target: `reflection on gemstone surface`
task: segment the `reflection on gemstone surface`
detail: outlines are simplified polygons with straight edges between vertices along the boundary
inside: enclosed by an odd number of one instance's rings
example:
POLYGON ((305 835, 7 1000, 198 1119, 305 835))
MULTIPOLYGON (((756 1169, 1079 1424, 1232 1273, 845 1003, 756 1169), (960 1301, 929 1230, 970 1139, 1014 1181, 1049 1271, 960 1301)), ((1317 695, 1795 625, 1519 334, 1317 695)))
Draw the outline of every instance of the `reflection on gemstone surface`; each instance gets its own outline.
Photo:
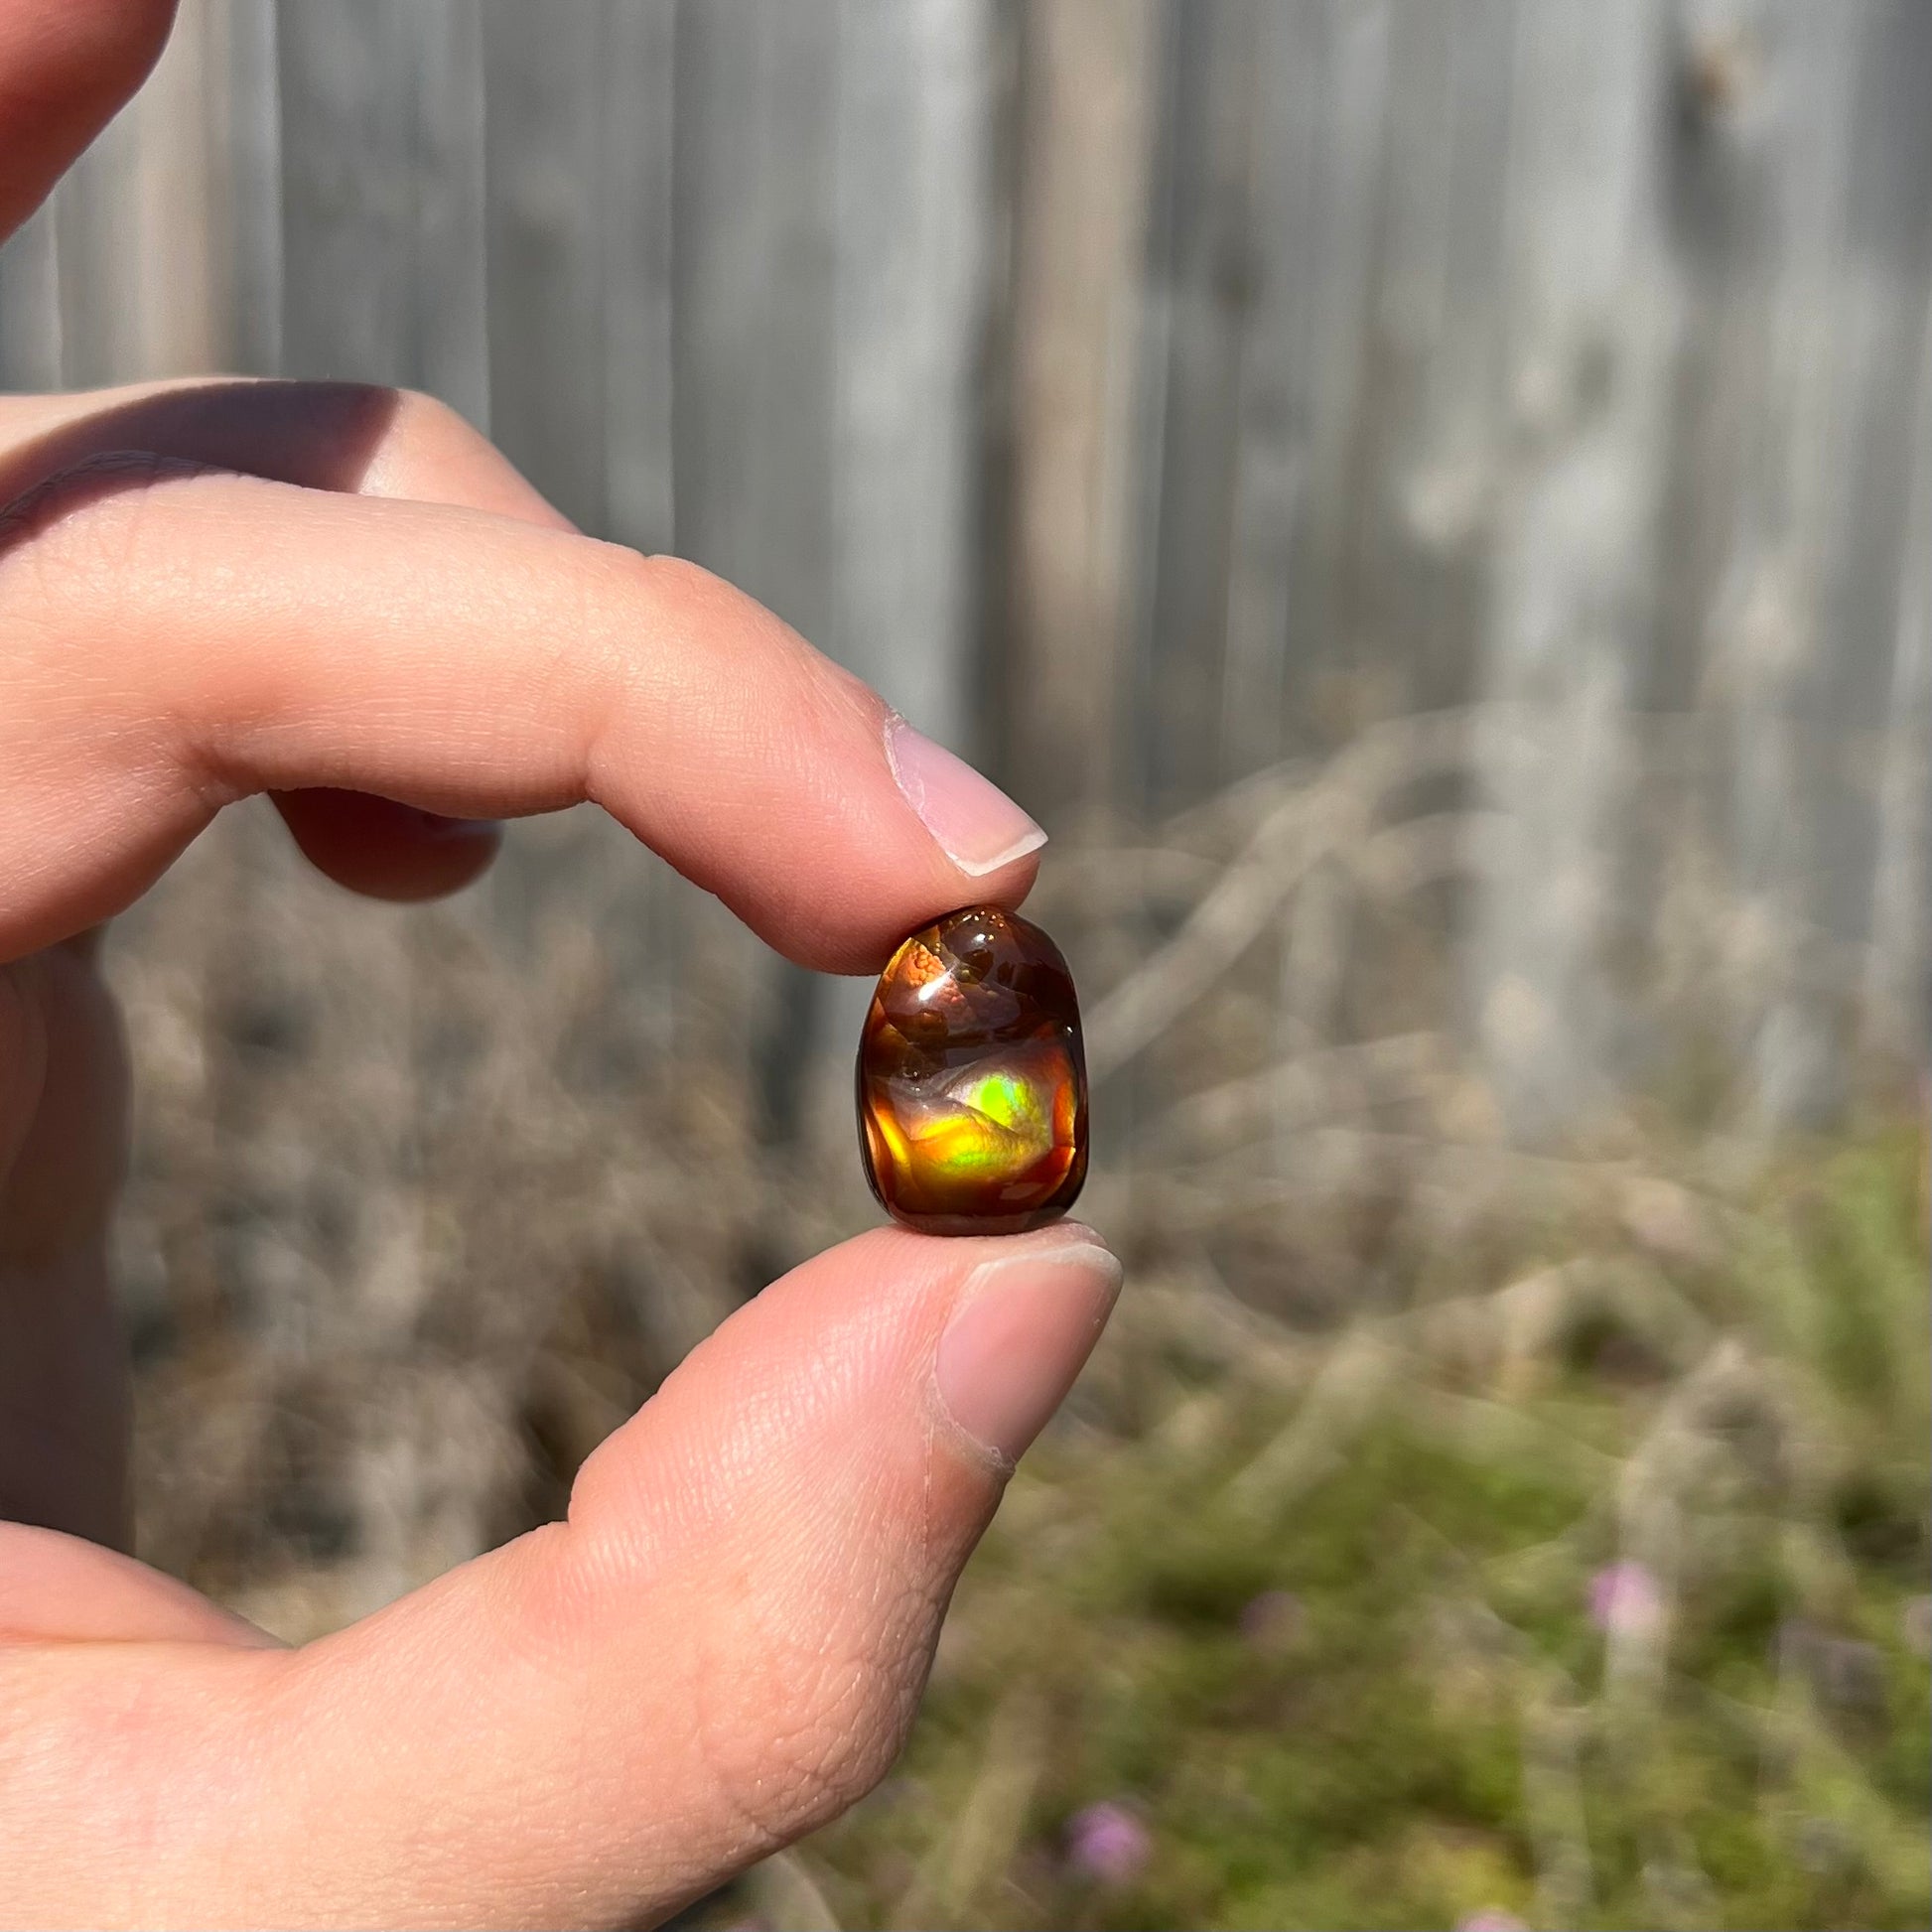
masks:
POLYGON ((948 1234, 1017 1232, 1051 1220, 1071 1205, 1085 1177, 1087 1094, 1077 1004, 1065 963, 1054 943, 1035 925, 998 907, 974 907, 950 914, 904 941, 879 981, 861 1038, 857 1085, 864 1162, 874 1192, 893 1216, 922 1231, 948 1234))

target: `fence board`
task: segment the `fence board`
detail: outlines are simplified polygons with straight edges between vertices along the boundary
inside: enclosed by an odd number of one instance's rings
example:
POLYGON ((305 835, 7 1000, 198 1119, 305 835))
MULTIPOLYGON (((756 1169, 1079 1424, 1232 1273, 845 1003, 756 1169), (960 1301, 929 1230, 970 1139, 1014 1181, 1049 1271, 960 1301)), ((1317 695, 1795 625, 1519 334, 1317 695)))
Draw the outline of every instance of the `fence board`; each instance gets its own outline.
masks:
POLYGON ((61 387, 61 323, 55 219, 51 203, 43 206, 0 249, 0 387, 13 391, 50 391, 61 387))
MULTIPOLYGON (((1832 1026, 1818 1003, 1822 929, 1812 924, 1808 873, 1817 860, 1818 800, 1801 789, 1842 747, 1822 747, 1808 728, 1834 586, 1844 531, 1826 496, 1844 479, 1847 363, 1839 331, 1851 318, 1834 294, 1850 271, 1843 222, 1863 37, 1872 30, 1874 11, 1863 7, 1836 32, 1801 14, 1782 21, 1770 50, 1778 65, 1782 221, 1764 268, 1763 391, 1752 399, 1752 457, 1741 487, 1731 607, 1717 616, 1732 729, 1729 795, 1730 829, 1740 885, 1776 959, 1764 972, 1765 1002, 1740 1045, 1755 1065, 1766 1105, 1774 1115, 1810 1114, 1837 1080, 1830 1056, 1832 1026)), ((1830 652, 1843 672, 1841 644, 1830 652)))
POLYGON ((1806 326, 1808 365, 1828 382, 1823 458, 1795 514, 1816 575, 1809 648, 1789 698, 1799 743, 1795 826, 1780 888, 1800 929, 1799 957, 1822 968, 1791 990, 1764 1042, 1794 1061, 1789 1070, 1759 1056, 1761 1106, 1773 1120, 1830 1118, 1850 1096, 1861 975, 1842 964, 1871 943, 1882 810, 1878 744, 1911 726, 1891 713, 1900 643, 1901 561, 1932 538, 1932 525, 1908 518, 1919 425, 1911 407, 1927 316, 1927 273, 1932 267, 1932 218, 1925 188, 1932 179, 1932 13, 1890 0, 1844 30, 1852 59, 1841 193, 1826 217, 1838 240, 1837 270, 1810 299, 1827 314, 1806 326))
POLYGON ((284 234, 283 367, 292 375, 345 377, 424 388, 486 429, 489 404, 484 293, 483 113, 481 16, 466 0, 415 0, 403 8, 375 0, 347 0, 327 8, 283 0, 277 14, 284 234))
POLYGON ((610 8, 601 98, 605 143, 602 212, 605 299, 603 343, 608 535, 649 552, 670 551, 676 542, 672 429, 672 239, 675 103, 675 0, 635 0, 610 8))
POLYGON ((1629 686, 1652 623, 1649 597, 1665 420, 1670 319, 1660 298, 1662 241, 1657 229, 1664 19, 1657 6, 1624 6, 1608 24, 1588 0, 1546 0, 1522 12, 1515 46, 1504 323, 1512 443, 1498 481, 1477 692, 1504 704, 1505 720, 1479 730, 1475 762, 1483 798, 1503 814, 1478 874, 1469 964, 1480 1037, 1506 1113, 1534 1134, 1605 1104, 1613 1020, 1605 969, 1609 906, 1603 893, 1635 783, 1629 686))
POLYGON ((1913 423, 1915 454, 1913 482, 1905 500, 1905 541, 1891 684, 1877 797, 1878 833, 1874 870, 1872 934, 1864 982, 1867 1056, 1875 1063, 1924 1068, 1932 1058, 1932 545, 1922 538, 1932 527, 1932 317, 1930 310, 1923 336, 1913 423))
MULTIPOLYGON (((743 586, 815 641, 832 642, 837 617, 833 469, 835 289, 834 123, 839 15, 828 7, 798 8, 777 0, 721 8, 686 0, 677 16, 673 404, 678 549, 743 586)), ((809 975, 780 969, 758 1009, 767 1024, 755 1047, 766 1130, 777 1140, 799 1132, 812 1042, 819 1036, 825 989, 809 975)))
POLYGON ((608 526, 608 490, 605 235, 615 213, 604 197, 605 115, 611 10, 601 3, 577 7, 565 32, 551 12, 512 0, 497 0, 482 12, 485 100, 485 213, 492 435, 512 461, 579 526, 602 533, 608 526))
POLYGON ((1872 804, 1868 786, 1848 770, 1859 731, 1875 732, 1894 641, 1910 415, 1896 404, 1912 384, 1925 283, 1897 217, 1900 189, 1860 155, 1877 121, 1894 164, 1911 150, 1903 110, 1887 110, 1891 74, 1924 63, 1915 14, 1875 5, 1829 14, 1762 6, 1714 12, 1683 9, 1680 123, 1670 201, 1690 311, 1676 374, 1661 577, 1666 596, 1650 690, 1654 705, 1703 713, 1717 731, 1722 755, 1696 809, 1740 907, 1720 969, 1739 990, 1728 1046, 1770 1119, 1812 1116, 1833 1106, 1850 1063, 1848 979, 1841 954, 1868 931, 1872 804))
POLYGON ((1363 252, 1354 218, 1360 212, 1364 156, 1344 123, 1359 118, 1360 91, 1348 84, 1343 20, 1334 6, 1261 10, 1251 90, 1267 107, 1253 133, 1248 186, 1250 238, 1228 271, 1250 293, 1236 375, 1217 763, 1228 774, 1246 773, 1276 759, 1288 743, 1285 709, 1293 618, 1310 589, 1311 492, 1329 480, 1315 470, 1322 376, 1344 376, 1350 359, 1346 345, 1334 342, 1330 317, 1339 306, 1358 329, 1363 252))
POLYGON ((278 79, 276 0, 211 0, 211 55, 216 80, 209 103, 211 163, 218 207, 226 216, 215 232, 221 264, 219 282, 226 313, 219 318, 223 368, 251 374, 274 374, 282 369, 283 242, 281 176, 281 97, 278 79))
POLYGON ((1324 681, 1317 722, 1330 743, 1375 715, 1464 702, 1470 691, 1486 571, 1487 521, 1499 478, 1508 152, 1515 17, 1511 0, 1457 0, 1453 7, 1396 9, 1392 17, 1378 247, 1368 311, 1372 360, 1362 388, 1361 436, 1336 638, 1341 660, 1324 681))
MULTIPOLYGON (((587 526, 650 548, 675 547, 742 583, 941 737, 976 749, 1051 824, 1187 805, 1286 754, 1326 753, 1378 716, 1486 697, 1541 709, 1533 742, 1477 741, 1482 795, 1499 807, 1460 937, 1470 1026, 1521 1124, 1553 1124, 1645 1067, 1664 1037, 1615 987, 1624 972, 1732 985, 1729 1048, 1769 1118, 1816 1115, 1840 1103, 1858 1038, 1924 1041, 1927 671, 1932 412, 1927 314, 1932 278, 1932 11, 1911 1, 1661 0, 1606 11, 1576 0, 1314 1, 888 0, 587 0, 566 9, 447 0, 191 0, 156 77, 0 255, 0 379, 28 389, 226 366, 412 383, 447 397, 587 526), (1692 859, 1710 875, 1703 934, 1673 925, 1692 859)), ((594 904, 640 1037, 676 1043, 679 1013, 756 959, 677 884, 587 820, 527 829, 472 914, 517 948, 537 947, 559 877, 594 904)), ((843 1038, 838 996, 788 975, 761 1062, 775 1132, 795 1130, 817 1042, 843 1038)), ((1346 930, 1347 906, 1316 894, 1286 908, 1296 1039, 1357 1023, 1294 965, 1298 918, 1346 930)))
POLYGON ((1157 52, 1167 44, 1167 13, 1149 0, 1062 0, 1023 11, 1012 295, 1011 451, 1007 646, 1002 654, 1004 765, 1024 799, 1050 827, 1113 800, 1122 678, 1133 633, 1128 539, 1134 520, 1132 431, 1148 191, 1147 151, 1155 120, 1157 52))
MULTIPOLYGON (((1263 346, 1261 353, 1285 360, 1305 476, 1297 487, 1294 523, 1286 535, 1287 623, 1277 642, 1283 659, 1279 742, 1292 753, 1321 749, 1332 728, 1332 688, 1342 672, 1353 611, 1355 506, 1368 482, 1366 426, 1374 417, 1380 371, 1372 323, 1382 240, 1392 48, 1398 6, 1334 1, 1309 36, 1319 35, 1317 99, 1308 103, 1293 95, 1283 113, 1305 105, 1308 117, 1296 134, 1291 120, 1277 138, 1275 188, 1293 224, 1283 243, 1284 330, 1296 347, 1263 346)), ((1276 27, 1278 60, 1294 60, 1293 40, 1276 27)))
POLYGON ((839 15, 837 135, 834 159, 835 554, 838 611, 827 645, 927 733, 962 749, 969 717, 967 645, 972 617, 973 474, 977 453, 976 386, 990 223, 986 200, 990 12, 984 0, 843 0, 839 15))
POLYGON ((1220 780, 1221 663, 1226 632, 1233 485, 1245 329, 1260 285, 1282 267, 1269 237, 1256 233, 1251 196, 1255 148, 1270 111, 1257 69, 1263 11, 1250 0, 1211 0, 1176 11, 1168 144, 1167 215, 1165 415, 1147 695, 1149 724, 1146 775, 1151 803, 1168 808, 1199 798, 1220 780))
POLYGON ((833 437, 834 296, 833 118, 837 15, 830 10, 759 0, 729 9, 687 3, 677 17, 674 432, 680 550, 735 580, 812 637, 830 636, 835 617, 833 499, 828 484, 833 437))
POLYGON ((223 212, 211 140, 210 97, 219 84, 209 59, 214 39, 207 0, 192 0, 179 14, 175 33, 144 89, 121 112, 55 191, 64 381, 69 387, 217 368, 223 359, 226 292, 221 282, 223 212))

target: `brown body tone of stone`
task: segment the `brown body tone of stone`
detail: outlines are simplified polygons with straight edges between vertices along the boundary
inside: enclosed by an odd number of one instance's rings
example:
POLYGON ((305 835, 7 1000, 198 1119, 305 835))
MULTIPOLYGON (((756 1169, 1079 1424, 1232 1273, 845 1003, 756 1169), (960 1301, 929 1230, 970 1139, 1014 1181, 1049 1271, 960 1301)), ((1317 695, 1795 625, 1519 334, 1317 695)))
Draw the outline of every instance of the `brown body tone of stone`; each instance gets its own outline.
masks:
POLYGON ((862 1035, 856 1074, 863 1161, 874 1193, 894 1218, 920 1231, 947 1235, 1012 1233, 1036 1227, 1065 1213, 1081 1189, 1087 1167, 1087 1086, 1077 1002, 1064 959, 1044 931, 1008 910, 980 905, 948 914, 902 942, 878 983, 862 1035))

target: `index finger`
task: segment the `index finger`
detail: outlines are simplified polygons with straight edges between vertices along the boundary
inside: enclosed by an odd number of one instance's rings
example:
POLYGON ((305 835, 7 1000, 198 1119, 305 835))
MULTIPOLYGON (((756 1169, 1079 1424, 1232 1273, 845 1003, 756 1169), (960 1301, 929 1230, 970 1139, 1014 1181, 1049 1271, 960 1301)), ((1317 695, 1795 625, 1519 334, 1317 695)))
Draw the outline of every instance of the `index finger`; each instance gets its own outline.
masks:
POLYGON ((1044 833, 987 780, 895 718, 878 695, 815 651, 769 612, 697 567, 474 509, 340 495, 143 459, 87 464, 16 510, 0 561, 0 659, 10 703, 0 718, 0 957, 47 943, 115 912, 137 896, 224 802, 260 790, 342 785, 458 817, 507 817, 593 799, 790 957, 827 971, 869 970, 905 931, 955 904, 1023 897, 1044 833))
POLYGON ((132 95, 161 53, 176 9, 175 0, 0 0, 0 127, 7 130, 4 167, 0 167, 0 237, 24 219, 116 109, 132 95))

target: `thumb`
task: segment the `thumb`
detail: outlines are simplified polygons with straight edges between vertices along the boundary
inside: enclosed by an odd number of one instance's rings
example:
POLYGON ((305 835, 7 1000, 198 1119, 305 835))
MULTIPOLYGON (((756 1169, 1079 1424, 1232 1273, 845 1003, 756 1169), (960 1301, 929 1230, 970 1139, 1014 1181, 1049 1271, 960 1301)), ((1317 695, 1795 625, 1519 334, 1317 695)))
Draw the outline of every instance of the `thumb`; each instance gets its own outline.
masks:
MULTIPOLYGON (((244 1917, 306 1922, 630 1923, 653 1919, 852 1804, 882 1776, 903 1742, 955 1579, 994 1510, 1005 1476, 1078 1374, 1117 1293, 1120 1267, 1087 1228, 1065 1222, 1021 1238, 942 1240, 881 1229, 801 1266, 725 1323, 580 1471, 568 1521, 532 1533, 305 1652, 229 1652, 247 1688, 229 1721, 243 1726, 253 1791, 246 1805, 185 1806, 184 1830, 224 1874, 260 1873, 260 1891, 233 1901, 244 1917)), ((142 1843, 182 1842, 153 1815, 172 1799, 147 1793, 142 1843)))

